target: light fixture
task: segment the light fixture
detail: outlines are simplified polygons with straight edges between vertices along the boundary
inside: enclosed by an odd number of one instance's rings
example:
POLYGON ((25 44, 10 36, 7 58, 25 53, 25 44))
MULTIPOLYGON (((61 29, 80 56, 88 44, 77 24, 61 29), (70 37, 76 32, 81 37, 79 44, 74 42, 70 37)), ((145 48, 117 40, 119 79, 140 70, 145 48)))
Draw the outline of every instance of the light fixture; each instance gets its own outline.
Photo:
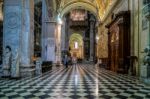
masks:
POLYGON ((96 38, 97 42, 99 40, 99 36, 97 34, 96 38))

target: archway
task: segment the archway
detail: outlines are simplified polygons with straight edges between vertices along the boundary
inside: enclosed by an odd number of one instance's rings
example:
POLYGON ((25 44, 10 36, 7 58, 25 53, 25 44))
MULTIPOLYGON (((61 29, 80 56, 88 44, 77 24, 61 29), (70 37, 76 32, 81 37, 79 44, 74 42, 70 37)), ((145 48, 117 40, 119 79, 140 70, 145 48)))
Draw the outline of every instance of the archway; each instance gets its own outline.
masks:
POLYGON ((84 8, 85 9, 77 8, 74 5, 74 8, 67 11, 70 11, 68 12, 66 11, 63 16, 62 16, 64 20, 63 20, 61 36, 62 41, 61 45, 63 46, 63 43, 65 46, 64 49, 65 50, 71 52, 71 54, 72 56, 77 56, 79 58, 85 59, 85 61, 94 61, 96 57, 96 47, 95 43, 96 41, 95 37, 96 39, 97 27, 96 28, 97 21, 97 17, 92 13, 88 10, 84 8), (82 49, 79 51, 80 55, 75 53, 78 52, 77 49, 73 48, 76 46, 73 44, 77 43, 78 45, 79 41, 83 43, 81 45, 82 49), (63 41, 63 38, 64 39, 66 40, 63 41), (65 42, 65 44, 64 43, 62 42, 65 42), (73 54, 74 52, 74 55, 73 54))
POLYGON ((83 43, 83 38, 80 34, 76 33, 73 33, 70 37, 69 41, 69 45, 70 51, 72 57, 77 57, 79 59, 83 59, 84 58, 83 53, 84 49, 83 51, 84 46, 83 43))
POLYGON ((99 18, 97 7, 95 5, 88 2, 82 1, 80 1, 76 2, 78 1, 75 1, 71 2, 65 5, 63 8, 59 9, 59 14, 62 19, 63 17, 64 16, 72 10, 75 9, 82 9, 86 10, 90 12, 96 17, 98 23, 99 21, 100 23, 100 16, 99 18))

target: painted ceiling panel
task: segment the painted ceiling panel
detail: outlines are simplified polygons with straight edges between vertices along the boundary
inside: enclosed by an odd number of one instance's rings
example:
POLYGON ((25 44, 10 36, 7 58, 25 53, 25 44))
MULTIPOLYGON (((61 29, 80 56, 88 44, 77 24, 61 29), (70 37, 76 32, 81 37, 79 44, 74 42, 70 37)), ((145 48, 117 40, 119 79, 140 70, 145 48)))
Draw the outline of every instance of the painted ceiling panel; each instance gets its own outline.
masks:
POLYGON ((107 13, 105 12, 108 12, 109 8, 111 7, 112 3, 116 1, 117 0, 60 0, 60 9, 59 10, 61 14, 61 10, 63 13, 63 9, 64 9, 69 6, 72 5, 72 7, 76 7, 72 4, 76 4, 75 3, 77 4, 78 2, 83 9, 85 7, 85 9, 89 7, 86 7, 87 6, 91 6, 95 7, 95 11, 93 12, 97 12, 97 14, 101 21, 104 17, 105 17, 107 13), (86 4, 86 6, 85 6, 85 2, 86 4), (82 6, 83 3, 84 6, 82 6))

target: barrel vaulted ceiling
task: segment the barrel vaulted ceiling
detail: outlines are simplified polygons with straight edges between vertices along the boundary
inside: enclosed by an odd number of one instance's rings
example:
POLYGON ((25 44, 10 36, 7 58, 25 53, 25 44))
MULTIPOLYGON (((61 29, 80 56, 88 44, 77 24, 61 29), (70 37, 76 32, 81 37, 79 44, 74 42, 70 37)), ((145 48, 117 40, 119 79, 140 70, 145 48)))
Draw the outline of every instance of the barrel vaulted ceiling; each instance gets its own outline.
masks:
POLYGON ((85 9, 91 12, 95 15, 97 16, 97 17, 100 21, 104 20, 110 11, 110 10, 118 0, 55 0, 60 3, 57 3, 59 7, 59 11, 58 11, 62 17, 65 13, 66 13, 70 11, 71 9, 75 9, 77 8, 81 9, 85 9))
MULTIPOLYGON (((71 10, 74 9, 84 9, 89 11, 94 14, 97 18, 98 20, 102 22, 107 16, 109 13, 109 11, 110 13, 112 8, 117 2, 118 1, 120 0, 44 0, 50 5, 49 7, 50 10, 51 8, 50 6, 53 6, 53 11, 57 11, 57 14, 60 14, 60 17, 62 17, 71 10)), ((40 0, 34 0, 37 1, 42 1, 40 0)))

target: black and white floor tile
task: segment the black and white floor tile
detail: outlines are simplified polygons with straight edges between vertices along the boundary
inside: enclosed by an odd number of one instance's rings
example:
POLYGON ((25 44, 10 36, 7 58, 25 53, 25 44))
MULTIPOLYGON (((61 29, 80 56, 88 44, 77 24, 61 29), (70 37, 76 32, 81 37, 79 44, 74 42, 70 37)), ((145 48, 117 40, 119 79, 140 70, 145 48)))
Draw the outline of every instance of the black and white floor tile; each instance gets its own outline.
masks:
POLYGON ((0 99, 150 99, 150 86, 147 86, 143 84, 137 79, 135 77, 131 77, 126 75, 117 74, 110 71, 105 70, 93 65, 89 64, 79 64, 75 66, 70 66, 67 68, 63 67, 63 66, 59 67, 55 67, 50 71, 42 75, 32 78, 27 78, 19 80, 1 79, 0 80, 0 99))

